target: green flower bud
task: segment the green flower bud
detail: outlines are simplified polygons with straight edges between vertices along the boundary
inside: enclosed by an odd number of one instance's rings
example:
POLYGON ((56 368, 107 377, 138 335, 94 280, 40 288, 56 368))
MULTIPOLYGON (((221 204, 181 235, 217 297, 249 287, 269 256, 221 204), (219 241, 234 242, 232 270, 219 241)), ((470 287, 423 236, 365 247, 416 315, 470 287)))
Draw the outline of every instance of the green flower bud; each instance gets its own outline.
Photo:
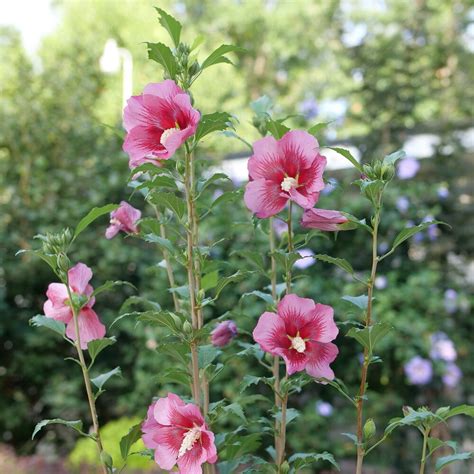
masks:
POLYGON ((185 321, 182 328, 184 333, 184 334, 189 335, 192 333, 192 325, 188 322, 190 321, 185 321))
POLYGON ((370 439, 375 435, 376 431, 376 425, 372 418, 368 419, 364 425, 363 430, 363 436, 365 441, 369 440, 370 439))
POLYGON ((278 472, 282 473, 283 474, 287 474, 290 470, 290 466, 288 462, 289 461, 284 461, 286 462, 282 463, 278 472))

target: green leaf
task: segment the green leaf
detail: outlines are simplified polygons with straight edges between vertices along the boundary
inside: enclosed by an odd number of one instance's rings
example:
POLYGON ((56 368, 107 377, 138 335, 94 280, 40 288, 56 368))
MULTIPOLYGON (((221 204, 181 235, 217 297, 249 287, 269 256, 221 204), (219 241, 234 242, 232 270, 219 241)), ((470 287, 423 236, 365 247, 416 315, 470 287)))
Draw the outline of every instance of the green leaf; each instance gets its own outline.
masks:
POLYGON ((370 356, 373 351, 376 344, 392 329, 391 325, 385 322, 381 322, 368 327, 363 329, 357 328, 351 328, 346 335, 355 339, 365 348, 367 349, 370 356))
POLYGON ((165 383, 172 383, 179 384, 189 389, 190 383, 190 378, 189 374, 185 371, 181 369, 173 368, 169 368, 161 371, 157 378, 157 381, 162 384, 165 383))
POLYGON ((356 159, 350 152, 349 150, 343 148, 335 147, 327 147, 335 151, 344 157, 351 162, 352 165, 361 173, 363 173, 363 169, 361 165, 356 159))
POLYGON ((169 209, 181 220, 186 212, 186 204, 184 200, 177 197, 174 193, 160 192, 154 192, 150 195, 149 199, 151 203, 158 206, 162 206, 169 209))
POLYGON ((255 290, 251 292, 244 293, 241 298, 243 298, 251 296, 255 296, 261 299, 267 303, 268 304, 273 306, 274 302, 272 295, 262 292, 258 290, 255 290))
POLYGON ((175 78, 177 71, 177 64, 172 52, 169 47, 164 44, 160 42, 158 43, 146 43, 148 48, 148 58, 157 62, 162 65, 165 70, 167 74, 171 79, 175 78))
POLYGON ((384 157, 383 161, 383 165, 393 165, 400 159, 405 157, 406 153, 402 150, 399 150, 395 152, 384 157))
POLYGON ((30 319, 29 324, 35 327, 44 327, 51 330, 56 333, 63 337, 65 336, 65 324, 61 322, 45 316, 41 315, 36 315, 30 319))
POLYGON ((245 391, 248 387, 259 384, 261 382, 265 383, 270 386, 272 386, 273 378, 274 377, 259 377, 251 375, 245 375, 240 385, 240 391, 241 393, 245 391))
POLYGON ((229 128, 233 128, 232 121, 232 116, 225 112, 213 112, 215 113, 207 114, 202 116, 196 131, 195 135, 194 142, 197 143, 201 140, 207 135, 213 132, 217 131, 221 131, 225 130, 229 128))
POLYGON ((216 288, 216 294, 214 299, 217 299, 222 291, 228 284, 237 282, 243 280, 249 276, 252 272, 241 272, 239 269, 237 272, 232 275, 222 278, 219 282, 216 288))
POLYGON ((224 193, 214 200, 211 205, 211 209, 212 209, 219 205, 223 203, 228 203, 236 201, 240 199, 241 199, 242 194, 242 190, 238 189, 240 190, 228 191, 224 192, 224 193))
POLYGON ((205 59, 201 65, 202 70, 216 64, 220 63, 224 63, 233 64, 225 55, 230 52, 244 52, 245 49, 233 45, 229 45, 223 44, 215 50, 205 59))
POLYGON ((462 453, 458 453, 438 458, 435 465, 435 471, 436 473, 440 472, 443 468, 454 462, 466 460, 468 460, 472 458, 473 454, 472 452, 466 452, 462 453))
POLYGON ((218 283, 219 278, 219 274, 218 270, 216 270, 211 272, 204 275, 201 281, 201 288, 204 290, 209 290, 216 287, 218 283))
POLYGON ((335 265, 352 275, 354 274, 354 270, 351 265, 347 260, 339 258, 332 257, 324 254, 318 254, 314 256, 319 260, 335 265))
POLYGON ((323 461, 329 462, 332 465, 339 471, 339 467, 334 458, 333 455, 328 452, 324 452, 322 453, 296 453, 290 456, 288 460, 292 467, 292 472, 299 472, 299 470, 316 462, 323 461))
POLYGON ((32 436, 32 440, 40 430, 46 426, 52 424, 60 424, 65 425, 77 431, 82 435, 89 436, 82 431, 83 424, 82 421, 78 420, 69 421, 57 418, 53 419, 49 419, 43 420, 41 422, 37 423, 35 427, 32 436))
POLYGON ((358 440, 357 436, 353 433, 349 433, 345 432, 340 434, 352 440, 353 443, 356 447, 358 444, 358 440))
POLYGON ((359 181, 360 187, 361 190, 370 201, 377 204, 380 194, 384 188, 385 184, 382 180, 369 180, 365 179, 359 181))
POLYGON ((323 123, 318 123, 314 125, 307 130, 309 134, 310 134, 316 137, 316 138, 320 131, 324 130, 331 122, 321 122, 323 123))
POLYGON ((178 315, 168 311, 162 310, 164 311, 147 311, 142 313, 138 313, 138 321, 155 324, 159 326, 168 328, 174 335, 182 336, 182 326, 185 320, 181 315, 178 315))
POLYGON ((368 296, 366 295, 362 295, 355 297, 344 295, 341 299, 349 302, 361 309, 366 311, 368 304, 368 296))
POLYGON ((91 379, 91 382, 101 391, 104 384, 114 375, 121 376, 121 371, 120 367, 117 367, 107 372, 91 379))
POLYGON ((224 173, 222 173, 218 172, 220 173, 215 173, 211 176, 209 178, 205 178, 198 180, 197 185, 197 189, 199 193, 201 193, 209 186, 217 181, 222 180, 230 181, 229 180, 231 179, 224 173))
POLYGON ((396 237, 393 243, 390 251, 381 258, 381 259, 392 253, 397 247, 410 238, 414 235, 426 229, 432 225, 438 224, 445 225, 449 225, 441 221, 433 220, 434 221, 425 222, 415 226, 403 229, 396 237))
POLYGON ((87 346, 90 358, 91 358, 91 362, 90 366, 92 366, 95 361, 96 357, 107 347, 113 345, 116 341, 116 337, 110 337, 108 338, 99 339, 90 341, 87 346))
POLYGON ((182 26, 179 21, 178 21, 172 16, 163 10, 157 7, 155 8, 160 16, 159 22, 168 32, 173 42, 176 47, 179 45, 182 26))
POLYGON ((120 449, 121 455, 123 460, 126 460, 129 454, 131 448, 133 444, 134 444, 141 439, 141 429, 142 423, 140 422, 129 429, 128 433, 121 438, 120 443, 120 449))
POLYGON ((204 369, 212 363, 218 356, 221 352, 221 350, 213 345, 209 344, 210 345, 203 345, 199 346, 198 351, 198 364, 200 369, 204 369))
POLYGON ((349 230, 355 227, 357 227, 362 228, 366 230, 371 234, 372 234, 372 228, 368 225, 366 223, 365 219, 359 219, 356 217, 350 214, 345 212, 341 212, 348 220, 349 222, 342 224, 339 225, 340 230, 349 230))
MULTIPOLYGON (((299 415, 300 417, 300 412, 297 410, 293 408, 288 408, 286 414, 286 425, 287 425, 297 418, 299 415)), ((280 423, 282 420, 282 415, 281 410, 274 415, 276 420, 277 419, 280 423)))
POLYGON ((450 409, 442 415, 439 416, 445 420, 454 416, 459 415, 465 415, 474 418, 474 406, 464 404, 450 409))
POLYGON ((173 254, 175 250, 170 240, 153 233, 148 233, 143 236, 143 239, 147 242, 151 243, 155 243, 164 249, 172 253, 173 254))
POLYGON ((105 214, 109 214, 120 206, 116 204, 108 204, 101 207, 95 207, 83 218, 80 221, 76 227, 74 233, 73 240, 77 238, 77 236, 81 233, 94 221, 98 218, 105 214))
POLYGON ((226 405, 222 410, 226 413, 231 413, 239 418, 246 424, 247 420, 241 405, 238 403, 231 403, 233 404, 226 405))
POLYGON ((445 441, 439 440, 441 439, 429 437, 427 440, 427 442, 429 450, 429 455, 430 455, 437 449, 441 447, 446 445, 445 441))
POLYGON ((121 286, 125 285, 130 287, 136 290, 137 289, 132 283, 125 281, 118 281, 120 280, 114 281, 111 280, 107 281, 102 285, 96 288, 90 297, 94 297, 101 293, 110 289, 114 287, 115 286, 121 286))
POLYGON ((283 137, 286 133, 290 131, 290 128, 289 128, 280 122, 269 119, 267 122, 267 130, 272 134, 274 138, 278 140, 283 137))

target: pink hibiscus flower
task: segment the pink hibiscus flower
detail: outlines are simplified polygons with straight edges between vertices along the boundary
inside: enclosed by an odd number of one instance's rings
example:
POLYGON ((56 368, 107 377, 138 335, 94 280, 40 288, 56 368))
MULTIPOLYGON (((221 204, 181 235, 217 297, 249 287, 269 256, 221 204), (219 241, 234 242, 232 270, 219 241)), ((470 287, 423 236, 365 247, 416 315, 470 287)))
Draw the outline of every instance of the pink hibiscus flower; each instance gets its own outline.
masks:
POLYGON ((253 146, 254 153, 248 161, 249 178, 244 197, 247 207, 260 218, 267 218, 280 212, 289 200, 291 200, 305 209, 313 207, 319 196, 319 192, 325 187, 322 177, 326 162, 326 158, 319 154, 319 144, 313 136, 304 131, 295 130, 288 132, 279 140, 269 136, 255 142, 253 146))
POLYGON ((109 239, 113 238, 119 231, 123 231, 127 233, 138 233, 137 221, 141 218, 141 211, 135 208, 123 200, 119 207, 110 214, 110 224, 105 233, 106 238, 109 239))
POLYGON ((333 309, 329 306, 315 303, 312 299, 301 298, 294 294, 288 294, 279 302, 276 313, 266 312, 261 315, 253 333, 253 338, 265 352, 282 357, 285 361, 288 375, 304 370, 310 375, 317 378, 334 379, 334 374, 329 365, 336 357, 338 353, 338 347, 330 342, 336 338, 338 330, 333 318, 333 309))
POLYGON ((147 417, 142 426, 144 444, 149 448, 155 450, 155 460, 160 468, 169 471, 177 464, 180 474, 202 474, 202 464, 206 462, 213 464, 217 461, 217 454, 214 439, 214 435, 208 428, 197 406, 193 404, 186 404, 175 394, 169 393, 167 397, 159 399, 149 407, 147 417))
POLYGON ((129 165, 131 169, 147 162, 159 165, 159 160, 169 159, 175 152, 188 138, 194 134, 200 119, 200 113, 191 106, 190 96, 186 93, 173 80, 166 80, 160 83, 147 84, 142 95, 130 97, 124 110, 124 127, 128 133, 122 148, 130 157, 129 165))
MULTIPOLYGON (((68 280, 71 293, 75 296, 84 298, 85 303, 80 310, 78 316, 79 336, 82 349, 87 349, 87 343, 93 340, 104 338, 106 330, 105 327, 100 321, 97 314, 92 309, 96 299, 92 297, 93 289, 89 282, 92 277, 92 270, 83 263, 78 263, 68 271, 68 280)), ((66 324, 66 336, 73 340, 77 340, 73 318, 73 314, 66 285, 59 283, 50 283, 46 294, 48 299, 44 304, 43 309, 46 316, 66 324)))
POLYGON ((306 209, 303 214, 301 221, 301 226, 307 228, 313 228, 325 231, 339 231, 339 225, 348 222, 348 220, 344 215, 337 211, 313 208, 314 209, 306 209))

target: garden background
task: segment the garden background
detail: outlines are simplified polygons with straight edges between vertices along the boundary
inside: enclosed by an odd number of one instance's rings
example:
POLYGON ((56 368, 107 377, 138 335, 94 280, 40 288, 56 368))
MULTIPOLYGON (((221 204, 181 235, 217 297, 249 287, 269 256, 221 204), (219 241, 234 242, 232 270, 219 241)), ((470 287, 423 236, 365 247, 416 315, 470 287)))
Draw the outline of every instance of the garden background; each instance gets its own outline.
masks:
MULTIPOLYGON (((409 156, 398 165, 399 183, 389 191, 381 234, 388 244, 407 219, 417 224, 427 215, 449 223, 451 228, 433 226, 397 251, 395 258, 381 264, 374 309, 396 328, 382 341, 379 352, 385 363, 371 372, 371 416, 381 422, 400 415, 400 407, 407 404, 433 407, 474 402, 474 370, 472 359, 474 260, 472 179, 474 175, 473 98, 474 9, 468 0, 273 1, 191 0, 181 2, 132 0, 45 1, 44 8, 53 8, 58 22, 34 54, 24 50, 20 32, 8 25, 0 26, 0 466, 15 466, 15 473, 41 472, 39 466, 49 466, 45 472, 73 472, 80 462, 95 457, 94 446, 76 445, 76 435, 60 427, 51 428, 37 440, 31 441, 32 428, 42 418, 88 419, 80 371, 63 359, 68 347, 46 331, 32 329, 27 323, 33 315, 41 313, 46 289, 53 276, 44 264, 26 255, 15 257, 17 249, 31 247, 33 235, 75 225, 92 207, 128 198, 123 186, 129 173, 127 157, 121 150, 122 75, 104 73, 99 64, 107 40, 113 38, 133 56, 133 92, 162 79, 159 67, 148 61, 144 41, 164 41, 152 5, 159 5, 179 18, 190 38, 204 33, 203 55, 221 42, 241 45, 247 50, 235 56, 236 68, 225 65, 211 69, 193 91, 204 112, 222 109, 237 115, 237 132, 251 142, 259 137, 252 125, 250 103, 265 94, 273 100, 275 117, 297 114, 288 120, 294 127, 332 121, 320 139, 321 144, 350 147, 366 159, 403 147, 409 156), (432 352, 432 335, 441 331, 453 341, 457 360, 448 362, 432 352), (426 369, 422 384, 405 366, 416 355, 430 361, 432 370, 426 369), (22 458, 15 461, 11 448, 22 458)), ((152 398, 171 389, 159 382, 159 373, 169 363, 153 353, 160 335, 156 329, 125 320, 110 331, 121 341, 100 362, 105 368, 120 363, 124 378, 115 378, 97 404, 102 423, 120 420, 102 435, 117 441, 144 412, 152 398)), ((101 280, 127 280, 164 305, 170 302, 165 269, 158 265, 162 257, 142 241, 118 238, 108 242, 104 237, 106 222, 99 220, 85 232, 75 258, 92 266, 101 280)), ((351 410, 332 387, 314 386, 292 402, 302 415, 289 429, 289 451, 329 450, 339 461, 352 456, 353 444, 339 433, 353 431, 351 410)), ((203 240, 226 238, 215 250, 228 262, 229 270, 252 269, 245 251, 267 252, 264 235, 254 230, 243 201, 232 204, 231 212, 217 213, 203 231, 203 240)), ((335 267, 311 260, 298 262, 311 277, 295 281, 298 293, 334 306, 338 323, 349 319, 350 306, 339 298, 354 286, 335 267)), ((320 207, 345 211, 363 218, 370 211, 351 183, 357 176, 329 154, 328 183, 320 207)), ((377 472, 411 473, 414 468, 420 442, 414 430, 396 433, 366 461, 377 472)), ((265 284, 256 276, 226 288, 213 315, 229 313, 241 329, 251 331, 264 307, 264 301, 239 296, 265 284)), ((235 188, 245 184, 247 150, 240 141, 219 134, 207 141, 208 160, 231 174, 235 188)), ((366 269, 370 260, 369 244, 362 233, 353 232, 309 242, 309 250, 348 259, 356 269, 366 269)), ((358 384, 359 348, 355 341, 340 335, 337 342, 342 352, 332 367, 350 388, 358 384)), ((213 390, 232 399, 244 374, 259 372, 240 358, 230 364, 213 384, 213 390)), ((119 313, 123 301, 134 292, 125 286, 104 295, 95 307, 103 320, 110 323, 119 313)), ((446 428, 465 450, 474 449, 473 426, 463 419, 446 428)), ((260 406, 248 406, 247 418, 258 419, 260 406)), ((457 465, 453 472, 470 472, 467 463, 457 465)), ((9 9, 9 0, 1 0, 0 9, 9 9)), ((140 208, 140 198, 130 202, 140 208)), ((148 464, 140 458, 135 466, 148 464)))

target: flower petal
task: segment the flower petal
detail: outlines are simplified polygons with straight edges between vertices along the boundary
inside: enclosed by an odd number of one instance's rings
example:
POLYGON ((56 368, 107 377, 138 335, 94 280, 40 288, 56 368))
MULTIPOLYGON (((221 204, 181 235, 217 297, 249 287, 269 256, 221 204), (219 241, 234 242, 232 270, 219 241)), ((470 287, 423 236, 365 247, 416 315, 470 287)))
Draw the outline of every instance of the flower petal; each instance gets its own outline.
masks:
POLYGON ((80 294, 85 294, 86 288, 93 275, 92 270, 86 265, 82 263, 78 263, 68 271, 68 281, 69 285, 73 292, 80 294))
POLYGON ((160 426, 156 431, 152 440, 156 443, 155 454, 155 461, 161 469, 171 470, 176 464, 179 451, 184 435, 184 431, 178 427, 170 426, 160 426))
POLYGON ((346 223, 348 219, 338 211, 332 210, 319 209, 313 208, 315 209, 306 209, 301 220, 301 226, 307 228, 314 228, 325 231, 338 231, 340 224, 346 223))
POLYGON ((202 474, 202 464, 206 462, 206 451, 204 450, 199 442, 196 442, 193 447, 182 456, 178 458, 177 464, 178 464, 180 474, 202 474))
POLYGON ((154 95, 155 96, 167 100, 171 99, 178 94, 181 94, 185 92, 172 80, 168 79, 158 83, 150 83, 144 87, 144 94, 154 95))
MULTIPOLYGON (((93 340, 101 339, 105 336, 106 330, 105 326, 101 323, 97 314, 91 309, 87 307, 83 307, 78 316, 78 322, 81 347, 83 350, 87 349, 87 343, 93 340)), ((68 324, 66 330, 66 336, 73 340, 76 340, 76 333, 73 319, 71 319, 68 324)))
POLYGON ((254 180, 263 179, 273 181, 276 183, 280 184, 285 176, 285 169, 284 165, 285 161, 279 150, 279 145, 277 140, 273 136, 268 136, 256 141, 253 145, 253 153, 248 162, 248 168, 250 180, 254 180))
POLYGON ((123 150, 130 155, 130 163, 134 167, 146 162, 152 162, 162 159, 166 159, 169 157, 169 153, 163 146, 160 141, 163 131, 155 127, 145 126, 137 126, 130 131, 127 135, 123 145, 123 150))
POLYGON ((247 183, 244 196, 244 200, 247 207, 260 218, 266 218, 274 215, 280 212, 286 205, 288 198, 281 195, 280 185, 272 181, 261 179, 260 179, 247 183))
POLYGON ((334 321, 334 311, 332 307, 324 304, 316 304, 314 309, 312 312, 312 319, 302 331, 302 337, 309 338, 314 341, 325 343, 330 342, 336 338, 339 332, 339 331, 334 321))
POLYGON ((269 312, 266 312, 261 315, 253 332, 253 338, 261 347, 264 351, 274 355, 280 355, 282 348, 289 348, 290 342, 286 335, 284 320, 277 314, 269 312))
POLYGON ((68 323, 72 317, 72 312, 70 307, 66 305, 59 305, 57 306, 53 304, 51 300, 48 299, 43 306, 43 311, 46 316, 61 322, 68 323))
POLYGON ((46 295, 55 307, 59 307, 65 305, 65 304, 69 297, 66 285, 59 283, 50 283, 46 295))
POLYGON ((111 239, 116 236, 119 232, 120 231, 120 227, 118 225, 112 224, 107 227, 105 234, 106 239, 111 239))
POLYGON ((334 379, 334 373, 330 367, 329 364, 334 361, 339 351, 336 345, 332 343, 307 342, 307 349, 306 353, 308 357, 308 361, 306 365, 306 370, 309 375, 318 378, 326 378, 330 380, 334 379))
POLYGON ((295 294, 287 294, 279 303, 277 308, 278 314, 287 322, 295 319, 301 319, 301 323, 304 324, 312 320, 312 313, 315 307, 315 303, 312 299, 299 297, 295 294))
POLYGON ((181 398, 173 393, 169 393, 166 398, 161 398, 157 400, 154 406, 154 417, 156 421, 162 425, 173 425, 175 420, 175 414, 178 407, 186 405, 181 399, 181 398))
POLYGON ((305 167, 309 167, 312 163, 316 155, 319 155, 319 144, 315 137, 307 132, 302 130, 294 130, 286 133, 279 141, 279 148, 284 156, 288 156, 297 157, 305 167))
POLYGON ((287 349, 283 351, 281 355, 285 361, 288 375, 292 375, 293 373, 298 372, 304 370, 308 361, 308 356, 304 353, 300 353, 293 349, 287 349))

